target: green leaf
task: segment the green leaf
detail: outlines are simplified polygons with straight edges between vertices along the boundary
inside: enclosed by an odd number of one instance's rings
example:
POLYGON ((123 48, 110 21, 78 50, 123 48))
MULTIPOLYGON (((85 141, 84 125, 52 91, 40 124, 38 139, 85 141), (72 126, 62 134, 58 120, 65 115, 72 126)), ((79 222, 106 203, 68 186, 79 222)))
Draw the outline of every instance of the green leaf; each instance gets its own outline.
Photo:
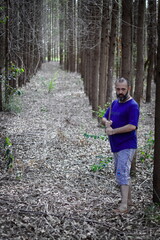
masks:
POLYGON ((12 146, 12 143, 9 137, 6 137, 5 140, 4 146, 6 147, 7 146, 12 146))

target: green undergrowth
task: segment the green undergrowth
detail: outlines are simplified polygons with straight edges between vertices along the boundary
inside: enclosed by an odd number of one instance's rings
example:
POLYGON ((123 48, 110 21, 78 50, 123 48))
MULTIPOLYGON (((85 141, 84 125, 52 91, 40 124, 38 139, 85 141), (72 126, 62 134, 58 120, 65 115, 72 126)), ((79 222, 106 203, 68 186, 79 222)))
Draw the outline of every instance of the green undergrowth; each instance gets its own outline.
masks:
POLYGON ((14 155, 12 151, 12 143, 10 138, 9 137, 5 137, 4 139, 4 143, 2 147, 1 145, 2 161, 4 161, 0 164, 3 166, 3 169, 9 170, 7 169, 13 168, 14 160, 14 155))
POLYGON ((56 86, 56 80, 58 79, 59 75, 59 71, 57 71, 52 75, 54 76, 48 79, 45 79, 47 78, 41 76, 39 77, 41 82, 42 87, 46 89, 47 89, 48 94, 49 93, 52 93, 54 90, 56 86))
POLYGON ((98 106, 98 110, 97 111, 93 111, 93 114, 94 112, 96 116, 101 119, 104 115, 106 111, 106 110, 110 105, 112 103, 108 102, 103 106, 105 107, 98 106))
POLYGON ((55 81, 56 80, 52 79, 48 82, 48 93, 50 93, 54 90, 55 86, 56 86, 55 81))
MULTIPOLYGON (((99 155, 95 157, 99 160, 98 163, 94 164, 90 166, 90 170, 94 172, 99 171, 103 169, 108 166, 108 164, 112 161, 112 157, 110 156, 105 156, 99 155)), ((84 135, 83 136, 87 138, 93 138, 95 140, 99 139, 104 141, 108 140, 108 137, 103 135, 96 135, 84 133, 84 135)))
POLYGON ((56 71, 53 76, 53 77, 49 82, 48 87, 48 91, 49 93, 55 88, 56 84, 56 80, 58 79, 59 73, 60 72, 56 71))
MULTIPOLYGON (((143 147, 141 147, 138 149, 139 155, 139 159, 142 163, 146 164, 146 168, 148 166, 147 164, 147 160, 153 160, 154 144, 154 138, 153 133, 151 130, 150 132, 146 134, 145 139, 146 137, 146 141, 143 147)), ((97 156, 96 158, 99 158, 99 162, 95 164, 94 164, 90 167, 91 171, 98 171, 103 169, 104 168, 111 162, 112 158, 112 157, 97 156)), ((84 133, 84 137, 89 138, 93 138, 95 140, 99 139, 104 141, 108 140, 108 136, 102 135, 96 135, 92 134, 84 133)))
POLYGON ((139 151, 138 149, 140 156, 139 158, 142 163, 143 163, 147 162, 145 161, 149 159, 149 160, 153 160, 154 144, 155 140, 154 142, 154 136, 152 131, 148 132, 150 133, 145 134, 145 139, 146 139, 145 143, 143 147, 139 147, 139 151))
POLYGON ((154 204, 154 203, 148 206, 144 209, 144 218, 146 223, 149 224, 156 225, 158 224, 159 226, 160 222, 160 205, 158 204, 154 204))
POLYGON ((110 156, 104 156, 100 155, 95 157, 100 160, 99 161, 99 162, 95 164, 93 164, 90 168, 90 170, 94 172, 99 171, 107 167, 110 162, 112 162, 112 157, 110 156))
POLYGON ((99 139, 107 141, 105 140, 108 140, 108 137, 104 135, 97 135, 85 133, 84 134, 83 136, 87 138, 99 139))
POLYGON ((3 106, 3 110, 7 112, 16 113, 16 114, 21 112, 22 110, 22 106, 21 95, 23 94, 22 91, 18 90, 16 90, 13 94, 9 96, 8 101, 8 103, 6 103, 4 102, 3 106))

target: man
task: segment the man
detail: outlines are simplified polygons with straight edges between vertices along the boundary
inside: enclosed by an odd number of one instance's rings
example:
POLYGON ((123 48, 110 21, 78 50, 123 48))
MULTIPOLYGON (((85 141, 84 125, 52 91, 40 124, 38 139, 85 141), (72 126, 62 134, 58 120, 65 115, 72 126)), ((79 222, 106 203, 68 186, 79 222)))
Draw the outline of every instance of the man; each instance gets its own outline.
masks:
POLYGON ((130 95, 130 85, 128 80, 124 78, 119 78, 121 79, 116 80, 115 87, 117 98, 111 105, 107 110, 105 114, 102 119, 102 123, 105 125, 106 129, 105 128, 106 133, 109 137, 110 144, 114 157, 115 170, 116 182, 120 185, 121 193, 121 202, 119 206, 114 212, 120 213, 124 213, 128 212, 128 207, 131 203, 131 186, 130 175, 131 163, 133 159, 137 146, 137 141, 136 130, 138 126, 139 112, 139 107, 137 103, 130 95))

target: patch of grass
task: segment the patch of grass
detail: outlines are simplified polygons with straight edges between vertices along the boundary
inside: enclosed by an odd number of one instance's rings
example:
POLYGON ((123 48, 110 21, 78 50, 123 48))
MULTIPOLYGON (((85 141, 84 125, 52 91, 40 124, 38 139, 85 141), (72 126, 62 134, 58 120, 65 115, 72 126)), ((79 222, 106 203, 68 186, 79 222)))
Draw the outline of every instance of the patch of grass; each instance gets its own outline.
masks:
POLYGON ((57 70, 54 74, 53 78, 49 81, 48 86, 48 93, 53 92, 51 91, 55 88, 56 84, 55 81, 57 80, 58 76, 58 72, 57 70))
POLYGON ((52 91, 55 87, 55 81, 53 79, 49 81, 48 88, 48 93, 52 92, 52 91))
POLYGON ((146 141, 144 147, 141 147, 139 150, 140 154, 140 158, 141 162, 143 162, 144 164, 145 160, 149 159, 153 159, 153 153, 154 145, 154 141, 153 132, 151 131, 147 134, 146 135, 146 141))
POLYGON ((17 90, 14 94, 9 96, 8 101, 8 103, 4 103, 3 106, 3 110, 8 112, 19 113, 22 111, 22 105, 21 98, 22 92, 19 90, 17 90))

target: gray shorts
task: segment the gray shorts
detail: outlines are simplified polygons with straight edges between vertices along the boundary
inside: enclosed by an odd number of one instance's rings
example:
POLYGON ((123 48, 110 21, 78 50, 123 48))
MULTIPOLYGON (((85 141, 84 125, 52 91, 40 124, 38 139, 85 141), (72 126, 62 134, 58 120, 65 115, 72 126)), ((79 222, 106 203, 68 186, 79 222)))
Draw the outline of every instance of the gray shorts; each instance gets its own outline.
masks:
POLYGON ((129 185, 130 178, 130 174, 131 164, 133 158, 136 151, 136 149, 125 149, 118 152, 114 153, 113 152, 114 157, 115 171, 116 180, 119 185, 129 185))

